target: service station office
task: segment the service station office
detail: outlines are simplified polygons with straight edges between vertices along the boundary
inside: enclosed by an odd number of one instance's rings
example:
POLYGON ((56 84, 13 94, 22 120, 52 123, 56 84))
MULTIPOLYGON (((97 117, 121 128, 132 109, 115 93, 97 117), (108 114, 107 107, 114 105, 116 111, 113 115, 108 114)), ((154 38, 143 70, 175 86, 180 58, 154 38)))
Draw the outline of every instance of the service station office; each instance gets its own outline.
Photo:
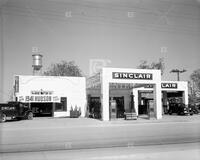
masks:
POLYGON ((149 115, 157 119, 161 119, 163 114, 163 106, 167 105, 169 97, 181 97, 183 103, 188 104, 188 86, 187 82, 179 81, 161 81, 161 70, 139 69, 117 68, 102 68, 101 72, 87 79, 86 91, 88 104, 89 108, 86 109, 90 111, 92 106, 93 108, 96 103, 92 103, 99 100, 99 105, 96 107, 100 107, 99 112, 101 112, 101 118, 104 122, 112 119, 112 110, 110 101, 111 102, 114 98, 117 102, 117 106, 118 108, 113 111, 118 112, 116 118, 124 118, 124 112, 131 110, 131 107, 134 107, 134 111, 138 117, 139 113, 140 115, 141 104, 146 102, 143 100, 148 100, 148 105, 150 101, 150 107, 153 112, 149 115))

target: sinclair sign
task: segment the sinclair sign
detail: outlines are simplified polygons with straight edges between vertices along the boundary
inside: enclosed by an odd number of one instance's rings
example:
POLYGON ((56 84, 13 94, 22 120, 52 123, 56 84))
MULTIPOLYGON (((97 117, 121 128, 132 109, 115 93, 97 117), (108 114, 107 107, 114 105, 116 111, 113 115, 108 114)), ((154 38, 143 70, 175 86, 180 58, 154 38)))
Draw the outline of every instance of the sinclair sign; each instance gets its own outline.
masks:
POLYGON ((129 79, 129 80, 131 79, 138 80, 136 79, 141 80, 152 80, 153 78, 153 74, 149 73, 134 73, 120 72, 113 72, 112 75, 113 79, 129 79))
POLYGON ((161 83, 161 88, 166 88, 164 89, 168 88, 173 89, 177 89, 178 85, 177 87, 177 83, 161 83))
MULTIPOLYGON (((178 87, 177 83, 161 83, 161 88, 164 89, 177 89, 178 87)), ((153 88, 153 85, 152 84, 148 84, 144 87, 147 88, 153 88)))

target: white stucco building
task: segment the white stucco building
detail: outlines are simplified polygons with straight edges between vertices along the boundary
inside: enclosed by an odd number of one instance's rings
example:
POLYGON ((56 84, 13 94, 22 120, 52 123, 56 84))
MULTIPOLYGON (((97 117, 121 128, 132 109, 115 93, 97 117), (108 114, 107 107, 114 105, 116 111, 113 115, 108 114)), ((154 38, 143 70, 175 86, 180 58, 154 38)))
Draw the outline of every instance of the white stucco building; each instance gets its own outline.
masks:
POLYGON ((43 113, 49 116, 58 117, 63 117, 70 116, 70 112, 71 108, 75 109, 75 107, 81 111, 81 117, 85 116, 86 100, 86 82, 84 77, 67 77, 45 76, 33 76, 15 75, 15 100, 20 102, 29 103, 31 107, 35 114, 43 113))

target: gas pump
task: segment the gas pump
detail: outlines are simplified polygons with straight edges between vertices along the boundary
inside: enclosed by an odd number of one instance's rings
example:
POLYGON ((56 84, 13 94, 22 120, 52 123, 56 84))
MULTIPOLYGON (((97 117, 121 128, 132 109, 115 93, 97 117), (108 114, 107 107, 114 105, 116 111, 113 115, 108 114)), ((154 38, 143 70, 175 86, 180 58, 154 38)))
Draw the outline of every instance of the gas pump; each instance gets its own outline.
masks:
POLYGON ((135 113, 135 109, 134 98, 133 92, 131 92, 130 98, 131 100, 130 105, 130 109, 132 113, 135 113))
POLYGON ((91 103, 91 95, 89 93, 87 96, 87 104, 86 115, 87 117, 91 117, 90 113, 91 113, 90 109, 91 111, 90 107, 91 103))
POLYGON ((117 105, 116 100, 115 100, 112 98, 111 97, 110 104, 110 119, 116 119, 117 117, 117 105))
POLYGON ((134 96, 132 92, 131 91, 130 100, 130 107, 129 111, 124 113, 125 115, 125 120, 136 120, 137 118, 136 110, 135 109, 134 96))

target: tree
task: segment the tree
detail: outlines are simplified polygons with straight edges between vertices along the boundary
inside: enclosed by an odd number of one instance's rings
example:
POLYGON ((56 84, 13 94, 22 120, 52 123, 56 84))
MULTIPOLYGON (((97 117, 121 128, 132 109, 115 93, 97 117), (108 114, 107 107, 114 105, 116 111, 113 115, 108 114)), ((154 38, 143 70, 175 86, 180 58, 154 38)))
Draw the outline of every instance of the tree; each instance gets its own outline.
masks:
POLYGON ((164 60, 163 58, 159 58, 159 61, 157 62, 153 62, 149 64, 148 63, 146 60, 142 60, 141 63, 137 68, 142 69, 160 69, 161 71, 161 75, 163 75, 165 67, 164 60))
POLYGON ((196 90, 200 91, 200 69, 198 69, 194 71, 190 76, 190 77, 193 82, 192 84, 194 85, 193 88, 195 90, 196 90))
POLYGON ((83 75, 83 74, 80 68, 77 65, 76 66, 74 61, 68 61, 70 62, 65 61, 61 61, 60 63, 51 64, 50 66, 43 74, 47 76, 67 76, 82 77, 83 75))

